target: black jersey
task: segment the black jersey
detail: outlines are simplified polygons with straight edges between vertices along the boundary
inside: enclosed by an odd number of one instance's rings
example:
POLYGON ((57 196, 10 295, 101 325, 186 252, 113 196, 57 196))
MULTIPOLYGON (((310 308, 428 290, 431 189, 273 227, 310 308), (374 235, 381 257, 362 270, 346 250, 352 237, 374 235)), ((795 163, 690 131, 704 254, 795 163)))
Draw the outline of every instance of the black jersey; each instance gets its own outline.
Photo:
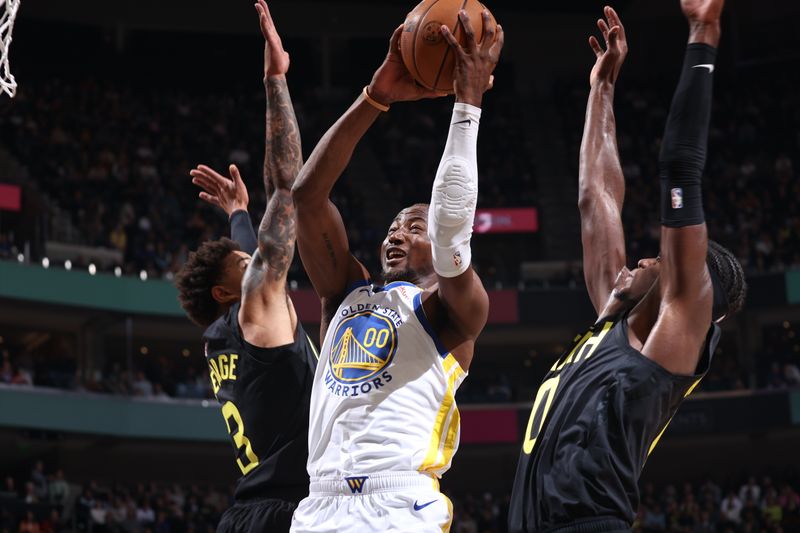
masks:
POLYGON ((260 348, 247 343, 242 337, 238 323, 239 302, 207 329, 203 337, 207 362, 215 395, 222 407, 222 413, 233 443, 236 464, 242 475, 237 484, 235 495, 237 501, 259 498, 277 498, 297 502, 307 495, 309 479, 306 468, 308 453, 308 428, 310 397, 317 361, 317 354, 312 342, 298 322, 294 343, 274 348, 260 348))
POLYGON ((509 527, 511 531, 541 532, 581 523, 580 531, 609 530, 608 520, 632 524, 639 503, 638 480, 646 460, 684 398, 693 390, 707 370, 719 338, 719 329, 715 324, 710 328, 696 376, 681 376, 672 374, 631 346, 628 340, 627 313, 619 317, 601 319, 584 334, 575 337, 571 346, 552 367, 538 390, 528 422, 517 470, 509 511, 509 527), (604 520, 604 526, 592 529, 592 522, 604 520))

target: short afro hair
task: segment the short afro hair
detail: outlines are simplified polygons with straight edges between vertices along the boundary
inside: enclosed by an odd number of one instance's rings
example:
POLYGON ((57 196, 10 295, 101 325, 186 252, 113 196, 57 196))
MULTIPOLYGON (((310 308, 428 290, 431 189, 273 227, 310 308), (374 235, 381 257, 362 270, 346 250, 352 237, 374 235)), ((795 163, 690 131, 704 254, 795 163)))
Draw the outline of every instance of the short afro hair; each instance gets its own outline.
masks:
POLYGON ((193 322, 202 327, 207 327, 217 319, 220 314, 218 302, 213 298, 212 288, 220 282, 224 271, 225 260, 232 253, 240 250, 238 243, 224 237, 217 240, 204 242, 196 251, 190 253, 187 261, 176 275, 175 284, 178 291, 178 298, 182 307, 193 322))
POLYGON ((733 253, 715 241, 709 240, 706 262, 711 273, 718 279, 726 301, 726 308, 725 316, 729 317, 743 308, 747 291, 747 285, 743 269, 740 263, 733 253))

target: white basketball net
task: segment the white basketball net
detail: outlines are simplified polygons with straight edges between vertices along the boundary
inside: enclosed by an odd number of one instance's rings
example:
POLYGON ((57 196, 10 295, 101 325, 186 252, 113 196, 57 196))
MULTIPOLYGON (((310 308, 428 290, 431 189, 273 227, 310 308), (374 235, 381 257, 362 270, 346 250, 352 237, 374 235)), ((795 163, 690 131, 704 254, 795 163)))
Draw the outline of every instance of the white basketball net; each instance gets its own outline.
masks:
POLYGON ((10 72, 9 59, 9 51, 12 38, 12 33, 15 20, 19 6, 21 0, 0 0, 0 88, 11 97, 15 96, 17 85, 15 78, 10 72))

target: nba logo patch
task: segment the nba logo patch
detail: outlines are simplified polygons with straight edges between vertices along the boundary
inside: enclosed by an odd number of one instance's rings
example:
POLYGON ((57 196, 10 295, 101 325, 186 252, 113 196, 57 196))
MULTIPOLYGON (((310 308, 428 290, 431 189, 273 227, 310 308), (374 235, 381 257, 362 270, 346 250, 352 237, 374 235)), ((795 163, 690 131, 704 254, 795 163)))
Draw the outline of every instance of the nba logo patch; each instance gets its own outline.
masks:
POLYGON ((346 477, 345 479, 352 494, 362 493, 365 483, 369 476, 355 476, 353 477, 346 477))
POLYGON ((683 192, 682 188, 671 188, 671 203, 672 209, 679 209, 683 208, 683 192))
POLYGON ((453 256, 454 265, 457 267, 461 265, 462 261, 461 255, 460 251, 456 251, 453 256))

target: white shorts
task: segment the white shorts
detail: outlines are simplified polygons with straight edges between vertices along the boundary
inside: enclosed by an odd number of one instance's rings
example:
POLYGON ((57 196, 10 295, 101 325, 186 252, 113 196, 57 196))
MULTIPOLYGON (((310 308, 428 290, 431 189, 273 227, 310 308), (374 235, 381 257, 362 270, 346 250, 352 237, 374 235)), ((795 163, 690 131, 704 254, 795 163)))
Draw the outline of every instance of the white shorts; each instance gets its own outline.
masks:
POLYGON ((293 514, 291 533, 378 532, 389 532, 440 533, 449 531, 452 520, 452 502, 439 489, 438 480, 426 474, 411 471, 332 478, 312 478, 309 496, 302 500, 293 514))

